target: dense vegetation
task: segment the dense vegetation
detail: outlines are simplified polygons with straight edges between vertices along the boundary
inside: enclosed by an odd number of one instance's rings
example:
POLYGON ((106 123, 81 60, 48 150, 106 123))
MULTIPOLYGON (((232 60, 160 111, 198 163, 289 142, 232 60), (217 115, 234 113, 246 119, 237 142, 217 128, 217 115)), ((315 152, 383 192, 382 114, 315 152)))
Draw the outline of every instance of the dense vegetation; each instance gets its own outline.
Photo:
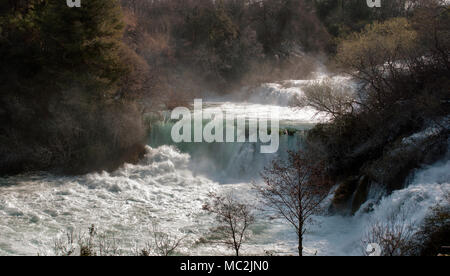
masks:
MULTIPOLYGON (((308 133, 306 152, 325 165, 324 173, 339 184, 333 200, 334 210, 355 213, 366 200, 370 185, 381 184, 388 192, 401 188, 413 170, 436 161, 447 152, 449 139, 450 15, 447 4, 438 0, 400 0, 384 1, 381 9, 368 9, 366 1, 352 0, 108 0, 83 1, 82 8, 67 8, 65 1, 47 0, 19 0, 0 2, 0 175, 40 170, 67 173, 83 173, 96 170, 112 170, 124 163, 137 161, 144 152, 146 129, 143 119, 143 112, 180 105, 185 100, 203 93, 226 93, 238 87, 273 80, 308 77, 315 60, 323 60, 335 70, 351 75, 359 84, 359 90, 353 94, 326 81, 311 85, 297 104, 309 105, 332 116, 331 122, 318 125, 308 133)), ((440 246, 448 241, 448 207, 435 208, 415 237, 423 248, 414 254, 436 255, 440 246)), ((86 255, 92 255, 91 240, 95 231, 93 227, 89 244, 86 255)))
POLYGON ((299 61, 307 62, 300 54, 303 50, 322 50, 327 40, 327 33, 315 16, 310 13, 313 7, 300 0, 278 1, 193 1, 170 0, 164 1, 122 1, 122 9, 118 1, 89 1, 80 8, 68 8, 64 1, 41 0, 5 1, 0 6, 0 52, 2 60, 0 67, 0 121, 0 173, 15 173, 33 170, 55 170, 78 173, 101 169, 113 169, 125 161, 135 161, 143 151, 144 129, 141 112, 162 102, 177 105, 179 101, 209 89, 221 92, 243 82, 259 82, 267 77, 278 78, 284 72, 299 74, 307 72, 299 66, 299 61))
POLYGON ((258 1, 224 0, 220 1, 206 0, 173 0, 153 1, 139 0, 129 1, 123 0, 123 4, 127 10, 128 18, 133 18, 135 24, 130 30, 134 34, 132 43, 140 54, 147 60, 164 87, 165 94, 169 93, 172 98, 186 98, 193 94, 206 91, 224 92, 243 84, 256 83, 269 79, 279 79, 304 75, 309 73, 311 66, 303 66, 311 60, 303 53, 319 54, 330 42, 330 36, 315 14, 312 1, 296 0, 268 0, 258 1))
MULTIPOLYGON (((384 1, 381 9, 371 12, 362 6, 364 1, 316 1, 319 16, 332 36, 336 38, 330 50, 331 58, 339 71, 352 76, 358 83, 357 92, 351 93, 346 87, 334 86, 327 80, 313 84, 305 89, 305 95, 298 100, 297 104, 312 106, 331 115, 332 121, 318 125, 308 133, 307 148, 310 154, 324 161, 328 165, 324 173, 340 185, 335 192, 331 211, 355 214, 367 199, 371 185, 378 185, 388 192, 403 188, 409 177, 416 169, 439 160, 448 154, 450 127, 449 114, 450 88, 450 13, 448 4, 437 0, 415 1, 384 1)), ((448 244, 449 228, 448 200, 433 209, 418 230, 397 218, 392 222, 383 222, 375 224, 368 237, 382 246, 382 255, 412 255, 435 256, 444 250, 442 246, 448 244)))
POLYGON ((439 205, 433 208, 420 227, 413 239, 413 243, 418 250, 415 254, 422 256, 436 256, 439 254, 450 253, 447 245, 450 241, 450 195, 447 194, 447 201, 443 205, 439 205), (445 250, 442 246, 447 246, 445 250))
POLYGON ((314 0, 318 16, 324 24, 331 35, 335 37, 345 36, 353 32, 362 30, 366 25, 371 23, 374 21, 383 21, 392 18, 406 16, 414 7, 420 1, 416 0, 403 0, 381 1, 383 2, 380 8, 368 8, 367 1, 351 0, 314 0))
POLYGON ((0 173, 14 173, 32 170, 43 170, 56 169, 72 173, 80 173, 96 169, 113 169, 123 162, 136 160, 143 151, 144 130, 135 98, 139 92, 139 70, 145 70, 136 54, 122 42, 123 28, 121 9, 117 1, 103 0, 86 2, 81 9, 69 9, 64 1, 31 0, 2 2, 0 9, 0 75, 0 173))
POLYGON ((395 18, 374 22, 365 26, 361 31, 350 34, 340 41, 335 59, 341 70, 353 76, 361 84, 355 95, 343 94, 342 89, 330 86, 325 82, 310 87, 302 101, 331 114, 334 118, 330 123, 319 125, 309 132, 310 149, 327 161, 327 174, 341 184, 335 195, 334 206, 338 209, 350 206, 352 211, 356 212, 367 197, 368 187, 371 183, 379 184, 389 192, 403 187, 406 179, 415 169, 425 164, 430 164, 442 158, 448 149, 449 127, 449 77, 450 27, 448 6, 443 6, 435 1, 420 1, 406 17, 395 18))
POLYGON ((0 5, 0 53, 1 57, 0 102, 0 173, 16 173, 33 170, 54 170, 73 173, 82 173, 93 170, 114 169, 125 161, 135 161, 143 151, 145 128, 142 123, 142 112, 159 108, 161 103, 171 107, 205 91, 225 92, 244 84, 258 83, 266 80, 300 76, 309 73, 312 60, 303 53, 310 52, 318 55, 330 42, 328 33, 315 15, 312 1, 292 0, 242 1, 238 0, 215 1, 211 0, 117 1, 98 0, 84 3, 81 8, 67 8, 65 1, 45 0, 24 0, 20 1, 3 1, 0 5))
MULTIPOLYGON (((403 146, 401 152, 392 156, 388 152, 398 148, 404 138, 434 123, 441 126, 448 113, 448 53, 449 49, 448 8, 437 0, 415 1, 391 1, 378 10, 368 8, 364 1, 292 0, 267 0, 261 1, 213 0, 111 1, 102 0, 87 2, 82 8, 70 9, 62 1, 38 0, 3 2, 0 7, 0 53, 1 57, 0 102, 0 169, 2 173, 31 170, 68 169, 77 172, 112 168, 125 161, 135 160, 143 150, 142 143, 145 132, 142 122, 142 111, 161 103, 174 106, 179 101, 209 89, 218 92, 228 91, 236 86, 286 77, 299 77, 310 71, 307 58, 328 51, 330 57, 340 68, 362 82, 357 96, 344 95, 325 83, 311 87, 309 104, 333 113, 333 123, 317 126, 310 134, 309 144, 327 161, 329 174, 339 180, 346 179, 342 193, 353 193, 361 176, 383 184, 390 190, 399 188, 411 169, 426 161, 431 162, 443 151, 444 144, 428 140, 418 147, 403 146), (376 173, 398 159, 404 160, 403 164, 390 169, 390 174, 376 173), (321 103, 318 96, 326 94, 335 102, 321 103), (427 151, 417 151, 425 146, 427 151)), ((437 136, 442 142, 448 134, 445 130, 437 136)))

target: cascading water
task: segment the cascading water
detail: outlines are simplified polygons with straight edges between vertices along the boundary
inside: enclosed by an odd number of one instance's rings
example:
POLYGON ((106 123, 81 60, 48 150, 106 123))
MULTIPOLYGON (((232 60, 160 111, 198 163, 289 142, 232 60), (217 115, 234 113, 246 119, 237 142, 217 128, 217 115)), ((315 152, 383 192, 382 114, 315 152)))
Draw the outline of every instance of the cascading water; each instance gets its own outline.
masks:
MULTIPOLYGON (((275 156, 284 157, 288 150, 295 150, 301 145, 301 141, 305 130, 310 129, 313 125, 314 116, 315 112, 304 108, 301 112, 291 108, 284 107, 284 112, 277 117, 280 122, 280 134, 279 149, 277 154, 263 154, 260 150, 262 143, 251 143, 247 142, 241 143, 236 142, 232 143, 174 143, 171 138, 171 130, 175 123, 167 118, 152 125, 152 130, 149 139, 149 145, 155 148, 165 145, 172 145, 177 147, 180 151, 190 154, 192 161, 192 165, 191 170, 195 173, 205 174, 210 178, 222 184, 249 181, 258 177, 259 173, 275 156), (294 121, 297 112, 300 120, 294 121)), ((205 113, 211 108, 218 107, 229 115, 230 111, 232 114, 244 116, 248 119, 257 119, 268 115, 270 111, 277 106, 272 106, 246 103, 218 102, 206 103, 205 113)), ((203 121, 203 128, 204 126, 211 121, 203 121)))
MULTIPOLYGON (((123 254, 130 254, 150 239, 151 224, 155 222, 165 231, 173 235, 186 236, 184 244, 180 251, 185 254, 205 254, 210 255, 229 254, 226 248, 216 245, 194 245, 196 241, 205 235, 214 222, 211 216, 202 211, 202 206, 206 200, 209 192, 223 193, 236 190, 241 198, 254 198, 250 183, 259 181, 259 171, 277 155, 264 155, 259 152, 259 144, 244 143, 218 144, 196 143, 174 144, 169 137, 173 123, 169 120, 162 120, 153 126, 149 140, 148 154, 136 165, 128 164, 113 173, 95 173, 77 177, 58 177, 50 175, 24 175, 0 179, 0 255, 23 255, 52 254, 53 239, 69 228, 85 230, 92 224, 116 237, 123 254)), ((368 224, 375 218, 386 219, 392 211, 404 210, 412 213, 411 220, 419 224, 429 208, 442 201, 444 194, 450 191, 450 160, 446 159, 416 172, 409 186, 386 196, 374 186, 370 192, 369 200, 354 217, 346 217, 337 215, 317 217, 317 222, 306 235, 305 248, 306 254, 331 255, 361 255, 361 240, 368 224)), ((206 108, 219 106, 228 111, 255 117, 265 116, 270 105, 280 107, 280 128, 297 130, 280 137, 279 158, 287 149, 295 149, 301 142, 302 132, 324 118, 311 109, 294 109, 286 106, 290 98, 301 93, 301 87, 310 81, 290 81, 283 84, 266 84, 245 100, 216 99, 207 103, 206 108)), ((248 245, 243 248, 245 254, 264 254, 269 251, 279 254, 295 254, 297 248, 294 231, 283 221, 268 218, 265 214, 261 214, 257 224, 252 227, 253 237, 248 245)), ((337 77, 335 81, 349 81, 344 78, 337 77)))

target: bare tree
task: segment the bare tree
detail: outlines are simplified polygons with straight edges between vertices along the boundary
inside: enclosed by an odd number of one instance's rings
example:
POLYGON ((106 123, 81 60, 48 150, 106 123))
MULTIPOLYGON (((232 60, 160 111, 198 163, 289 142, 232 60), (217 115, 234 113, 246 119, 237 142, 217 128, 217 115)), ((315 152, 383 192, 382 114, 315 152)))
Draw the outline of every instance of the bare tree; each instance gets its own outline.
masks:
POLYGON ((301 152, 289 152, 289 158, 287 162, 280 160, 274 160, 271 168, 267 168, 263 171, 262 175, 264 182, 263 186, 255 185, 261 196, 266 207, 273 211, 292 225, 296 232, 298 239, 298 252, 299 256, 303 256, 303 238, 307 230, 309 224, 313 222, 312 216, 322 211, 321 204, 326 197, 331 183, 323 174, 323 163, 307 157, 301 152))
POLYGON ((445 255, 449 253, 450 237, 450 192, 446 192, 444 196, 444 200, 440 202, 436 205, 430 208, 429 212, 419 226, 417 231, 414 236, 414 242, 417 246, 417 255, 422 256, 430 256, 445 255))
POLYGON ((65 236, 65 238, 61 237, 54 239, 53 251, 55 256, 68 256, 79 255, 78 244, 78 238, 76 234, 74 233, 73 229, 66 231, 65 236))
POLYGON ((303 90, 304 94, 298 97, 293 101, 293 105, 302 107, 309 106, 314 108, 319 112, 323 112, 331 116, 335 119, 346 114, 352 114, 354 107, 359 104, 356 100, 355 96, 350 87, 337 83, 335 83, 329 79, 314 82, 307 86, 303 90))
POLYGON ((147 243, 146 245, 139 253, 140 256, 148 256, 152 255, 163 256, 169 256, 174 255, 176 249, 180 247, 185 236, 181 237, 177 237, 166 233, 162 231, 156 223, 153 223, 152 228, 153 241, 147 243))
POLYGON ((238 256, 243 243, 248 236, 249 226, 254 223, 255 220, 252 209, 249 205, 240 202, 231 194, 222 197, 212 193, 210 195, 212 202, 208 203, 203 206, 203 209, 211 213, 216 215, 216 219, 219 224, 219 226, 213 229, 211 240, 224 244, 235 251, 236 256, 238 256))
POLYGON ((103 232, 99 233, 95 225, 91 225, 88 229, 88 232, 79 233, 81 232, 74 233, 76 232, 72 229, 65 232, 65 238, 56 238, 54 241, 54 254, 58 256, 116 256, 120 255, 120 250, 117 244, 117 240, 115 239, 114 235, 110 235, 103 232))
POLYGON ((416 246, 414 242, 415 228, 413 224, 408 219, 408 213, 404 211, 393 212, 388 216, 386 220, 376 220, 372 222, 363 240, 363 252, 367 255, 366 246, 373 243, 379 245, 381 252, 380 251, 381 256, 407 256, 414 255, 415 253, 416 246))

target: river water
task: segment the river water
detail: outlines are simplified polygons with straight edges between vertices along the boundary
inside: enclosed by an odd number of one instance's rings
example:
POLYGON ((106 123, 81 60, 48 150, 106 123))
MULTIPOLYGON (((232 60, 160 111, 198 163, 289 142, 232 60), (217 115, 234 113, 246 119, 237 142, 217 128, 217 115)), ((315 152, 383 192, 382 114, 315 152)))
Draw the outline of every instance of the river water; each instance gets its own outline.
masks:
MULTIPOLYGON (((280 148, 277 154, 260 154, 258 143, 196 143, 174 144, 169 137, 173 121, 161 120, 154 124, 149 136, 148 153, 137 165, 128 164, 112 173, 96 173, 75 177, 63 177, 46 174, 24 175, 5 178, 0 178, 0 255, 52 255, 55 239, 64 235, 67 230, 84 231, 93 223, 98 229, 115 237, 123 255, 132 254, 151 239, 152 224, 157 223, 163 231, 177 237, 185 237, 178 253, 193 255, 214 255, 233 254, 228 249, 218 245, 196 243, 215 223, 213 217, 201 209, 211 191, 220 194, 231 192, 245 200, 257 202, 251 184, 260 182, 259 172, 275 157, 283 158, 286 151, 301 147, 302 134, 318 122, 328 119, 310 108, 296 109, 288 106, 291 98, 302 93, 302 87, 310 81, 297 80, 273 84, 266 84, 254 89, 252 95, 243 99, 233 96, 204 99, 205 109, 219 107, 228 112, 258 118, 266 116, 276 107, 279 111, 280 128, 297 130, 294 134, 280 136, 280 148)), ((450 162, 448 158, 417 171, 411 178, 410 184, 388 196, 382 190, 372 186, 368 201, 355 216, 326 215, 318 216, 306 235, 305 246, 305 255, 362 255, 364 247, 363 235, 371 221, 388 219, 391 214, 400 210, 408 212, 411 223, 420 223, 430 207, 442 201, 445 193, 450 192, 450 162)), ((280 255, 296 254, 296 234, 285 222, 260 211, 257 223, 251 228, 252 237, 243 248, 243 254, 264 255, 268 252, 280 255)), ((341 77, 334 77, 333 81, 344 83, 351 80, 341 77)), ((317 80, 325 76, 318 75, 317 80)))

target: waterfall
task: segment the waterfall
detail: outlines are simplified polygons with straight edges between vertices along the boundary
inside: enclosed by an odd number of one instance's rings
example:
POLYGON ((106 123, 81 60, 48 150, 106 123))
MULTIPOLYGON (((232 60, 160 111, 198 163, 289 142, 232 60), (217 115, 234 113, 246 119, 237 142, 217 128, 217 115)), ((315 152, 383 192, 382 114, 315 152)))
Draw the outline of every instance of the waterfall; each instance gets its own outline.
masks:
POLYGON ((174 143, 170 138, 170 132, 174 122, 160 122, 153 126, 149 139, 149 145, 155 148, 165 145, 172 145, 182 152, 189 154, 192 160, 190 169, 196 174, 202 174, 223 184, 249 181, 254 178, 258 178, 259 172, 275 158, 284 158, 289 150, 294 150, 300 147, 304 132, 302 130, 309 128, 311 125, 306 125, 289 134, 283 134, 280 138, 280 144, 278 154, 264 154, 260 152, 261 142, 253 143, 248 142, 242 143, 174 143))
MULTIPOLYGON (((306 81, 289 81, 282 84, 269 84, 257 89, 238 101, 229 98, 215 99, 207 102, 207 108, 219 106, 223 109, 257 118, 265 115, 271 106, 282 108, 280 115, 280 148, 278 154, 263 154, 259 152, 260 143, 174 143, 169 136, 174 122, 166 118, 152 124, 146 155, 137 165, 128 164, 114 172, 94 173, 82 176, 63 177, 46 174, 23 175, 0 179, 0 255, 23 255, 52 254, 53 238, 64 235, 66 229, 85 230, 92 224, 109 233, 114 233, 123 254, 132 254, 132 250, 150 239, 151 224, 155 222, 170 235, 185 236, 185 245, 179 250, 184 254, 205 254, 214 255, 227 254, 227 249, 218 245, 190 246, 205 235, 214 222, 214 218, 201 210, 210 192, 224 193, 233 190, 243 198, 254 199, 251 183, 260 181, 259 172, 275 158, 282 158, 287 150, 294 150, 301 146, 303 134, 315 124, 327 119, 309 108, 301 109, 291 108, 287 104, 293 96, 302 94, 301 90, 306 81), (263 99, 272 99, 269 104, 263 103, 263 99)), ((410 213, 410 222, 419 225, 431 207, 444 202, 444 195, 450 191, 450 160, 447 156, 444 160, 414 172, 408 186, 389 195, 375 185, 371 188, 369 199, 355 216, 325 215, 316 217, 318 222, 307 233, 305 243, 305 253, 312 255, 361 255, 363 250, 362 237, 373 219, 386 220, 392 212, 406 211, 410 213)), ((258 223, 251 228, 254 237, 243 249, 244 254, 263 255, 268 251, 292 254, 296 252, 295 232, 284 222, 261 214, 258 223)), ((335 77, 336 81, 347 81, 343 78, 335 77)))

